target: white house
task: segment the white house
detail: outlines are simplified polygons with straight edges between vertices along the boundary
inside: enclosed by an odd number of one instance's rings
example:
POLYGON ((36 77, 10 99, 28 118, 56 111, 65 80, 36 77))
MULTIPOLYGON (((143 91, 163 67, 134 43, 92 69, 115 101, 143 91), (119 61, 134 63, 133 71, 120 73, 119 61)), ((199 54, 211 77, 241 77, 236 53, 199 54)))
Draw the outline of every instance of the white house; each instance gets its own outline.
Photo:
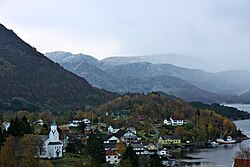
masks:
POLYGON ((141 155, 144 154, 144 147, 142 142, 132 142, 127 144, 130 144, 133 148, 133 149, 137 155, 141 155))
POLYGON ((135 134, 138 132, 136 131, 135 127, 130 127, 126 129, 129 130, 135 134))
MULTIPOLYGON (((42 145, 37 148, 39 148, 38 153, 38 157, 41 158, 61 158, 62 156, 62 151, 63 145, 62 141, 59 140, 59 134, 57 130, 57 126, 54 120, 51 125, 51 129, 49 135, 49 136, 42 145)), ((43 137, 43 140, 45 136, 41 136, 41 140, 43 137)))
POLYGON ((110 164, 115 165, 119 164, 120 160, 120 158, 117 153, 116 153, 112 150, 107 150, 106 153, 106 162, 110 164))
POLYGON ((36 125, 43 126, 44 124, 44 123, 42 119, 38 119, 34 122, 32 123, 34 124, 38 124, 36 125))
POLYGON ((86 119, 81 120, 85 123, 83 124, 90 124, 92 122, 90 120, 85 118, 86 119))
POLYGON ((80 123, 89 124, 92 122, 90 120, 85 118, 86 119, 80 120, 74 120, 70 122, 69 121, 68 127, 78 127, 80 123))
POLYGON ((119 138, 115 137, 117 136, 111 135, 106 135, 108 136, 103 136, 103 142, 106 143, 118 143, 119 142, 119 138))
POLYGON ((169 153, 167 149, 165 148, 161 150, 160 150, 157 152, 159 156, 165 156, 169 155, 169 153))
POLYGON ((114 126, 110 125, 108 128, 108 132, 111 133, 117 133, 120 129, 120 128, 113 125, 114 126))
POLYGON ((184 122, 183 120, 173 120, 171 117, 170 120, 165 119, 163 122, 164 125, 171 126, 169 125, 174 126, 181 126, 185 123, 184 122))
POLYGON ((118 132, 114 134, 115 136, 116 137, 125 142, 137 142, 141 140, 141 138, 129 130, 119 130, 118 132))
MULTIPOLYGON (((8 131, 8 129, 10 126, 10 122, 6 122, 6 121, 2 123, 2 130, 8 131)), ((0 128, 0 130, 1 130, 1 129, 0 128)))

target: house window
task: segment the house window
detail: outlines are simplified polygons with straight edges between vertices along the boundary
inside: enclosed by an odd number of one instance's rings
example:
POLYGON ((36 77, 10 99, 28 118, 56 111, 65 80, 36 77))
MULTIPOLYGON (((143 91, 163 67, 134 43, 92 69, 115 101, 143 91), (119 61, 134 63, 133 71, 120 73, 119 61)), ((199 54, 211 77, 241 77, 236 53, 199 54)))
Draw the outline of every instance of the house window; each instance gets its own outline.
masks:
POLYGON ((107 157, 110 158, 110 156, 107 157))

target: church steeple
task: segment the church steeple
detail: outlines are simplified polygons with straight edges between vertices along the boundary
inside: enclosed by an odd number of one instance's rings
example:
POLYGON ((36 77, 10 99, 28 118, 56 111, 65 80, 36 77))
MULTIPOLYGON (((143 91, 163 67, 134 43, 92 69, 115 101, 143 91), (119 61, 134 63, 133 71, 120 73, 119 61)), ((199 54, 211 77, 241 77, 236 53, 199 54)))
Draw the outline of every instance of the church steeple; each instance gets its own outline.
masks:
POLYGON ((54 119, 53 118, 51 126, 56 126, 56 120, 54 119))
POLYGON ((49 137, 51 141, 58 141, 59 139, 59 134, 57 130, 57 127, 55 119, 54 118, 51 124, 51 128, 50 132, 49 137))

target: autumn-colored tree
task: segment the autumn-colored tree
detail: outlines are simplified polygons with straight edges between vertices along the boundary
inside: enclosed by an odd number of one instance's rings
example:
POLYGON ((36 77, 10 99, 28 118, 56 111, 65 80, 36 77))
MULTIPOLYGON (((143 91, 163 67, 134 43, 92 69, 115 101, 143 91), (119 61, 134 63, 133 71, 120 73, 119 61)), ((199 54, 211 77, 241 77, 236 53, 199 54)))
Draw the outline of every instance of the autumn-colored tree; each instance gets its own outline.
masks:
POLYGON ((38 117, 35 113, 31 112, 33 113, 29 113, 29 115, 27 117, 30 123, 32 123, 38 119, 38 117))
POLYGON ((123 154, 125 152, 126 148, 125 144, 124 144, 120 139, 116 145, 117 151, 115 151, 119 154, 123 154))
POLYGON ((207 132, 210 139, 213 135, 213 131, 214 129, 212 124, 210 123, 209 123, 207 128, 207 132))
POLYGON ((20 146, 17 138, 12 136, 11 136, 7 138, 5 143, 0 152, 0 167, 17 167, 18 165, 18 157, 16 156, 20 155, 17 153, 21 150, 15 148, 20 148, 20 146))
POLYGON ((75 119, 83 119, 84 118, 83 113, 81 110, 78 110, 75 115, 74 118, 75 119))
POLYGON ((50 112, 46 112, 44 111, 39 113, 39 118, 41 118, 48 126, 52 121, 52 116, 50 112))
POLYGON ((17 116, 20 120, 21 119, 25 116, 26 117, 28 117, 29 113, 30 112, 22 110, 17 112, 17 116))
POLYGON ((224 119, 223 124, 223 128, 226 132, 226 130, 230 132, 233 132, 233 134, 236 130, 236 126, 228 119, 224 119))
POLYGON ((12 112, 4 112, 2 115, 2 120, 6 121, 10 121, 14 116, 14 113, 12 112))
POLYGON ((27 134, 29 135, 25 135, 21 140, 20 143, 22 151, 21 153, 21 157, 18 165, 21 167, 29 167, 40 166, 39 161, 35 156, 37 153, 36 140, 37 142, 37 136, 32 134, 27 134))
POLYGON ((37 136, 35 135, 29 134, 22 137, 17 137, 11 136, 7 138, 5 143, 1 150, 0 151, 0 167, 35 167, 33 166, 40 167, 51 167, 52 165, 48 162, 44 161, 40 162, 40 160, 36 158, 35 157, 37 152, 36 148, 37 144, 37 136))

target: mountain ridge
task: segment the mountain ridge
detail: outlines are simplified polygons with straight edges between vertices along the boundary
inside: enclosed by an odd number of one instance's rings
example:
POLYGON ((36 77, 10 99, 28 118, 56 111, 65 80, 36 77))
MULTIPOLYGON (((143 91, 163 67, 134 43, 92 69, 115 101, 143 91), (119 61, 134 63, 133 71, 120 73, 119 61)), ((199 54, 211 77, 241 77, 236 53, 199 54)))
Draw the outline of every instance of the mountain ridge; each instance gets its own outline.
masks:
MULTIPOLYGON (((70 61, 72 63, 68 63, 69 58, 67 62, 63 61, 58 61, 57 55, 49 54, 44 54, 61 65, 66 69, 75 73, 80 76, 85 78, 93 85, 113 92, 122 93, 131 93, 142 92, 147 93, 153 91, 162 91, 167 94, 179 97, 188 101, 197 101, 201 100, 204 102, 217 102, 221 99, 225 99, 225 98, 225 96, 214 93, 203 89, 186 80, 183 77, 182 73, 184 73, 186 77, 191 76, 195 73, 200 74, 208 74, 204 71, 198 69, 194 70, 193 69, 181 68, 173 65, 167 64, 153 64, 148 62, 144 62, 125 64, 118 65, 112 66, 108 66, 101 61, 98 63, 93 63, 85 61, 79 62, 76 65, 74 60, 70 61), (111 80, 113 84, 111 84, 106 80, 111 80), (96 69, 99 72, 95 72, 96 69), (88 77, 91 76, 92 78, 88 77)), ((231 96, 226 98, 227 99, 234 99, 236 98, 231 96)))
POLYGON ((43 106, 53 106, 57 108, 60 108, 64 106, 70 108, 76 108, 83 107, 87 105, 96 105, 104 102, 115 96, 114 94, 109 92, 92 87, 86 80, 70 72, 65 70, 58 64, 56 64, 21 39, 12 30, 8 30, 4 25, 0 24, 0 59, 14 67, 13 69, 3 75, 0 75, 0 97, 3 99, 10 99, 16 97, 20 97, 32 102, 37 103, 43 106))

